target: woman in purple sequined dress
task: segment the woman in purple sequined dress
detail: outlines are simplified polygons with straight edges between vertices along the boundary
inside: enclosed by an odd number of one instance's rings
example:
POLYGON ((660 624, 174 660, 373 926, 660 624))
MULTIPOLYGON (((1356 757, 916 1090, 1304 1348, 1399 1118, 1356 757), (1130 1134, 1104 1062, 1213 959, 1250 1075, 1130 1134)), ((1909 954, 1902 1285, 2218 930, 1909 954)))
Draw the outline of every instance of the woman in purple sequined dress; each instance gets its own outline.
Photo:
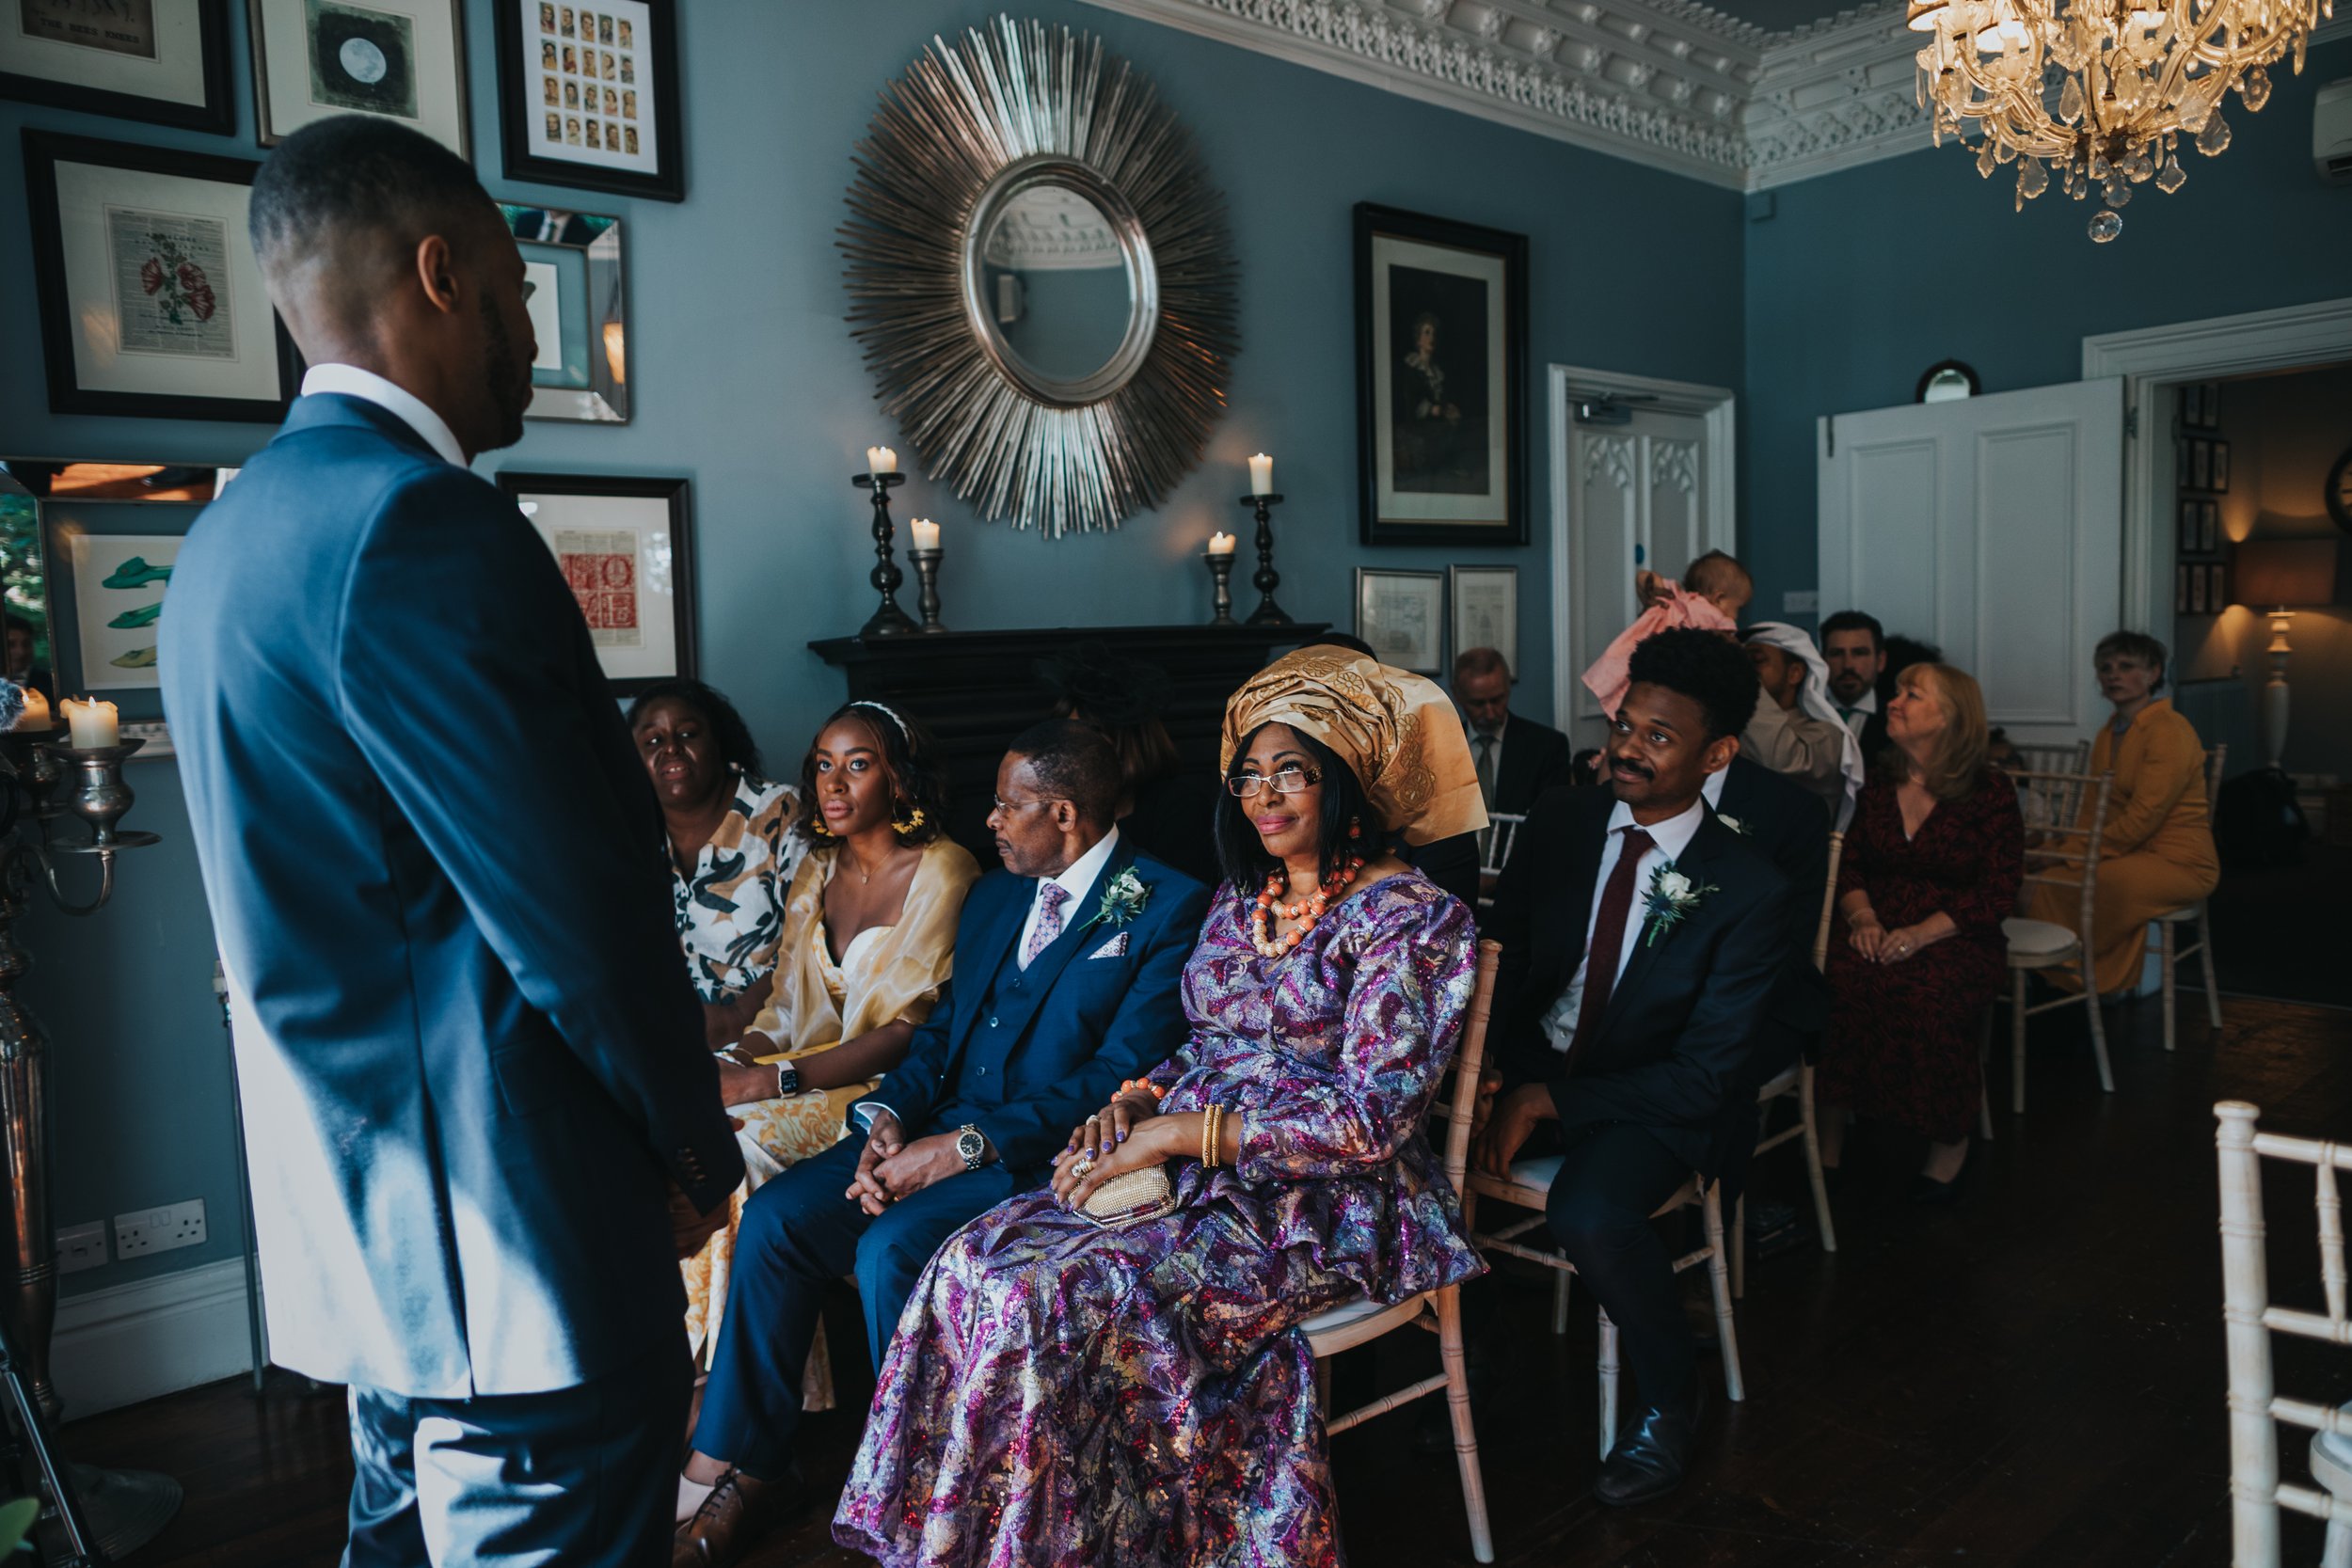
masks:
POLYGON ((835 1539, 889 1565, 1019 1568, 1340 1562, 1335 1506, 1304 1320, 1361 1296, 1391 1303, 1480 1273, 1452 1192, 1419 1127, 1459 1039, 1472 988, 1474 935, 1468 910, 1387 851, 1391 832, 1418 844, 1485 825, 1461 727, 1430 684, 1337 650, 1314 647, 1272 665, 1238 692, 1225 719, 1225 759, 1234 793, 1219 802, 1220 852, 1230 870, 1184 976, 1187 1047, 1074 1132, 1052 1188, 1003 1203, 946 1243, 916 1287, 883 1366, 861 1450, 834 1522, 835 1539), (1121 1229, 1102 1229, 1076 1210, 1105 1180, 1167 1161, 1175 1209, 1121 1229))

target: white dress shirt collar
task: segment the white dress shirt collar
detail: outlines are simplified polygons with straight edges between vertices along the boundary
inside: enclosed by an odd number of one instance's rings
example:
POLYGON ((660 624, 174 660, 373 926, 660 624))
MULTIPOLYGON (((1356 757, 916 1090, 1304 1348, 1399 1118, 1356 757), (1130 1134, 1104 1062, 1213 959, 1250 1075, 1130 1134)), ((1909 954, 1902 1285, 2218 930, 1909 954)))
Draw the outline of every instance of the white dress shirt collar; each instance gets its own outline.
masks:
MULTIPOLYGON (((1693 800, 1688 809, 1676 816, 1645 828, 1660 855, 1668 862, 1678 861, 1704 820, 1706 813, 1703 789, 1701 799, 1693 800)), ((1607 825, 1613 834, 1625 828, 1636 826, 1629 806, 1620 800, 1613 809, 1607 825)))
POLYGON ((1067 895, 1059 911, 1061 929, 1065 931, 1083 917, 1078 913, 1115 849, 1120 835, 1115 826, 1104 836, 1058 875, 1037 881, 1019 939, 1018 953, 1026 955, 1032 935, 1037 930, 1042 911, 1044 890, 1049 886, 1059 886, 1067 895))
POLYGON ((342 394, 373 404, 402 420, 443 460, 461 468, 469 466, 461 447, 444 420, 426 404, 390 380, 359 367, 339 363, 323 363, 308 369, 300 390, 304 396, 325 393, 342 394))
POLYGON ((1720 810, 1721 802, 1730 769, 1726 768, 1706 775, 1702 784, 1701 795, 1707 805, 1720 810))

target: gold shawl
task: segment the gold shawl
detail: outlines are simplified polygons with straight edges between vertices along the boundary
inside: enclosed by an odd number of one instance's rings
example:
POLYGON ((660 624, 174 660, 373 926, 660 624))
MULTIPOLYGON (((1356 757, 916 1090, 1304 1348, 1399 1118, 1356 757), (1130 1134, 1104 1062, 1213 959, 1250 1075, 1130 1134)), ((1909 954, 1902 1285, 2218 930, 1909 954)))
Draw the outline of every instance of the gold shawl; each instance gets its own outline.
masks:
POLYGON ((1220 770, 1228 773, 1246 738, 1266 723, 1279 722, 1310 736, 1339 756, 1354 772, 1388 828, 1414 847, 1484 829, 1488 823, 1464 727, 1451 702, 1434 682, 1343 649, 1320 644, 1302 649, 1264 668, 1245 684, 1227 704, 1220 751, 1220 770))

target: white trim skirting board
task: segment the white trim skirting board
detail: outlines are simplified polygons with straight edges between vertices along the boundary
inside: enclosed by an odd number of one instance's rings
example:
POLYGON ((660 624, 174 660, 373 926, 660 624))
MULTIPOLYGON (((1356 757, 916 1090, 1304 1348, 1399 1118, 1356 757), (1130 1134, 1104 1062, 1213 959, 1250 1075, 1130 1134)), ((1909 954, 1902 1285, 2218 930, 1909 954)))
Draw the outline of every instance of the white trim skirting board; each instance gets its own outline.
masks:
POLYGON ((251 1360, 245 1261, 232 1258, 128 1284, 104 1288, 58 1300, 51 1354, 52 1377, 71 1419, 249 1372, 251 1360))

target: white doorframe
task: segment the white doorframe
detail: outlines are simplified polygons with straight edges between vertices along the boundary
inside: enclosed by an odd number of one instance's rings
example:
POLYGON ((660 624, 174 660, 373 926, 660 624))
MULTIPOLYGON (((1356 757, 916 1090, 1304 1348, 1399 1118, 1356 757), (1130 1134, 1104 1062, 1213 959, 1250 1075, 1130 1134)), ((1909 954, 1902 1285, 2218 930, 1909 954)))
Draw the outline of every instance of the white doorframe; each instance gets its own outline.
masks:
POLYGON ((2123 494, 2122 610, 2125 626, 2144 630, 2154 626, 2170 594, 2157 593, 2158 542, 2169 536, 2171 518, 2156 516, 2157 499, 2171 495, 2169 422, 2159 418, 2158 389, 2169 384, 2337 363, 2352 359, 2352 297, 2083 339, 2082 377, 2124 376, 2128 423, 2123 494))
POLYGON ((1571 572, 1577 556, 1579 521, 1572 511, 1574 491, 1568 450, 1570 388, 1588 397, 1600 391, 1646 395, 1641 409, 1697 416, 1703 420, 1708 487, 1708 546, 1732 552, 1736 547, 1736 395, 1730 388, 1614 372, 1583 367, 1556 364, 1549 366, 1547 412, 1551 493, 1552 541, 1549 585, 1552 624, 1554 727, 1573 734, 1573 694, 1581 675, 1572 626, 1571 572))

